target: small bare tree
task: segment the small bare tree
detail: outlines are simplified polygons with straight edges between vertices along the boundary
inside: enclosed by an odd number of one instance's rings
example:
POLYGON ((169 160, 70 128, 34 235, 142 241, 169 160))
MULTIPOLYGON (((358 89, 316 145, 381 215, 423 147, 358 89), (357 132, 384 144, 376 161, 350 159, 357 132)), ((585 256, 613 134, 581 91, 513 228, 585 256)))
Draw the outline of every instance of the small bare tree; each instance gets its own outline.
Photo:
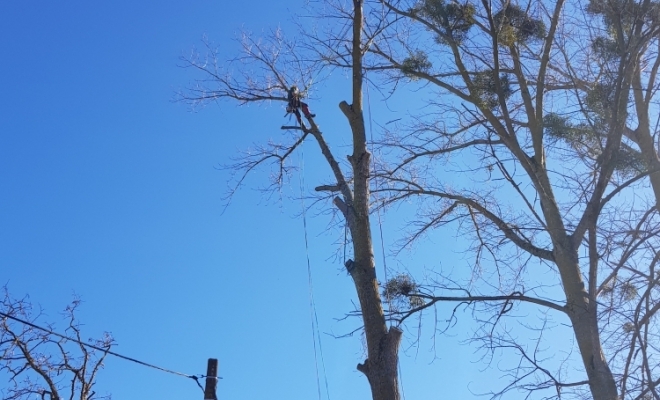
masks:
MULTIPOLYGON (((0 310, 0 369, 7 378, 10 386, 2 391, 3 399, 12 400, 45 399, 51 400, 70 399, 90 400, 101 399, 109 399, 110 395, 102 396, 97 394, 94 389, 98 372, 102 369, 104 360, 114 341, 107 332, 102 339, 88 341, 94 346, 108 350, 104 352, 92 350, 85 346, 86 341, 82 337, 79 323, 74 315, 81 301, 77 298, 63 311, 67 326, 64 332, 76 342, 64 339, 59 335, 42 330, 16 320, 24 321, 39 326, 43 316, 41 311, 34 308, 27 298, 19 299, 11 298, 5 286, 0 310)), ((52 332, 55 327, 51 324, 46 324, 45 329, 52 332)))

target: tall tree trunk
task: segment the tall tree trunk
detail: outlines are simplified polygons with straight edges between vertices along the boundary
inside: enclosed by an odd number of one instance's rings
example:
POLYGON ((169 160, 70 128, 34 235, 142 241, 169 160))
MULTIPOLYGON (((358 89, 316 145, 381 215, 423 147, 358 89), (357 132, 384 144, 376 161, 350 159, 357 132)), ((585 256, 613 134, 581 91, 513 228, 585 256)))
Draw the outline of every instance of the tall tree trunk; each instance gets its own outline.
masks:
POLYGON ((399 400, 398 375, 398 349, 402 334, 401 330, 395 327, 388 329, 383 310, 376 273, 369 216, 370 198, 369 180, 370 176, 370 154, 367 148, 366 133, 363 114, 362 95, 363 76, 362 67, 363 50, 361 40, 363 25, 363 17, 362 0, 353 0, 354 8, 353 21, 352 66, 352 81, 353 87, 352 104, 340 103, 340 108, 347 118, 353 134, 353 154, 349 157, 353 171, 353 203, 345 206, 343 211, 348 222, 352 236, 355 260, 350 272, 355 285, 359 300, 363 319, 367 346, 367 359, 356 367, 367 376, 371 388, 373 400, 399 400))
MULTIPOLYGON (((594 400, 618 400, 617 386, 609 365, 603 354, 597 315, 596 292, 590 293, 585 286, 581 271, 578 251, 579 243, 574 235, 584 235, 575 231, 573 235, 569 235, 561 217, 561 212, 556 202, 545 165, 534 163, 529 169, 537 178, 538 186, 537 190, 541 195, 541 206, 547 223, 553 246, 553 254, 559 273, 566 299, 566 311, 569 317, 587 375, 592 396, 594 400)), ((595 227, 599 209, 591 212, 585 210, 585 226, 595 227)), ((602 189, 592 197, 592 202, 600 202, 602 195, 602 189)), ((597 266, 590 265, 590 271, 595 273, 597 266)), ((596 275, 590 275, 590 279, 595 279, 590 283, 595 284, 596 275)), ((605 171, 605 176, 611 176, 611 172, 605 171)), ((606 183, 608 179, 602 178, 606 183)))
POLYGON ((388 331, 382 305, 376 274, 370 228, 369 213, 369 195, 368 180, 370 156, 366 150, 359 154, 354 154, 351 158, 354 170, 355 192, 353 207, 347 210, 353 214, 353 223, 351 229, 355 258, 354 264, 350 270, 356 289, 360 303, 366 337, 368 358, 362 363, 356 367, 366 375, 370 384, 373 400, 399 400, 398 377, 398 349, 402 333, 400 329, 392 326, 388 331))
POLYGON ((611 370, 603 354, 597 316, 597 306, 586 289, 581 275, 577 251, 568 236, 562 235, 563 237, 556 241, 554 253, 566 296, 566 310, 570 319, 583 362, 584 367, 588 377, 590 389, 594 400, 617 400, 618 396, 616 384, 611 370))
POLYGON ((647 165, 650 170, 655 171, 649 177, 656 200, 656 205, 660 207, 660 171, 660 161, 651 131, 649 113, 649 104, 646 100, 644 95, 646 92, 642 86, 641 74, 642 70, 642 66, 638 65, 634 72, 632 92, 634 101, 636 115, 638 122, 638 126, 634 133, 633 141, 636 141, 641 151, 642 156, 647 165))

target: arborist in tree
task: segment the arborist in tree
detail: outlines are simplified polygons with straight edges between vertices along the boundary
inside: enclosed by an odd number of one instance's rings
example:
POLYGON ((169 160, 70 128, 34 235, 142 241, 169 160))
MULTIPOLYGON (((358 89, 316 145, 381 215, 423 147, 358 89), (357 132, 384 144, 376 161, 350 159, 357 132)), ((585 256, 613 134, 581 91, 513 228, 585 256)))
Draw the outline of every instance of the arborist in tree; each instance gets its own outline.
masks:
POLYGON ((302 109, 303 113, 307 119, 313 118, 317 115, 310 113, 309 109, 307 104, 301 101, 302 95, 296 85, 293 85, 287 92, 288 103, 286 108, 287 114, 291 113, 295 114, 299 123, 302 124, 300 109, 302 109))

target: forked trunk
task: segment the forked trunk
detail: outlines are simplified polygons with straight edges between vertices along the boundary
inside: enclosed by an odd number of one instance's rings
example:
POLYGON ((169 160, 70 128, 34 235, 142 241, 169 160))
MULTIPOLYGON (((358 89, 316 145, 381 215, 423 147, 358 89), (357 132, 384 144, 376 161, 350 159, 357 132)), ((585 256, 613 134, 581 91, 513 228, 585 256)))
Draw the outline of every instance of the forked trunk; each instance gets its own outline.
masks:
POLYGON ((567 301, 566 310, 570 319, 588 379, 591 393, 594 400, 618 400, 617 386, 611 370, 603 354, 597 317, 597 303, 591 300, 580 273, 578 254, 573 248, 567 236, 560 243, 555 242, 555 252, 556 262, 559 269, 567 301))

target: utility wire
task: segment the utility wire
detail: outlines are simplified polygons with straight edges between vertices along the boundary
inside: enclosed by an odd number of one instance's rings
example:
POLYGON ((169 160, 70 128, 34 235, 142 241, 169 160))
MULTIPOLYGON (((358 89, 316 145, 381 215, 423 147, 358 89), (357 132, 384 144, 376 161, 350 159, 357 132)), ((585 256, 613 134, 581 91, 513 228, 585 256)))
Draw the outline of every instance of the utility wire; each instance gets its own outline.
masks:
POLYGON ((42 331, 54 336, 94 349, 119 358, 152 368, 168 373, 188 378, 193 379, 203 391, 205 391, 197 379, 206 378, 206 376, 199 376, 186 374, 161 367, 155 365, 113 352, 109 348, 104 348, 69 337, 27 321, 2 312, 0 312, 0 316, 6 318, 13 320, 20 323, 42 331))

